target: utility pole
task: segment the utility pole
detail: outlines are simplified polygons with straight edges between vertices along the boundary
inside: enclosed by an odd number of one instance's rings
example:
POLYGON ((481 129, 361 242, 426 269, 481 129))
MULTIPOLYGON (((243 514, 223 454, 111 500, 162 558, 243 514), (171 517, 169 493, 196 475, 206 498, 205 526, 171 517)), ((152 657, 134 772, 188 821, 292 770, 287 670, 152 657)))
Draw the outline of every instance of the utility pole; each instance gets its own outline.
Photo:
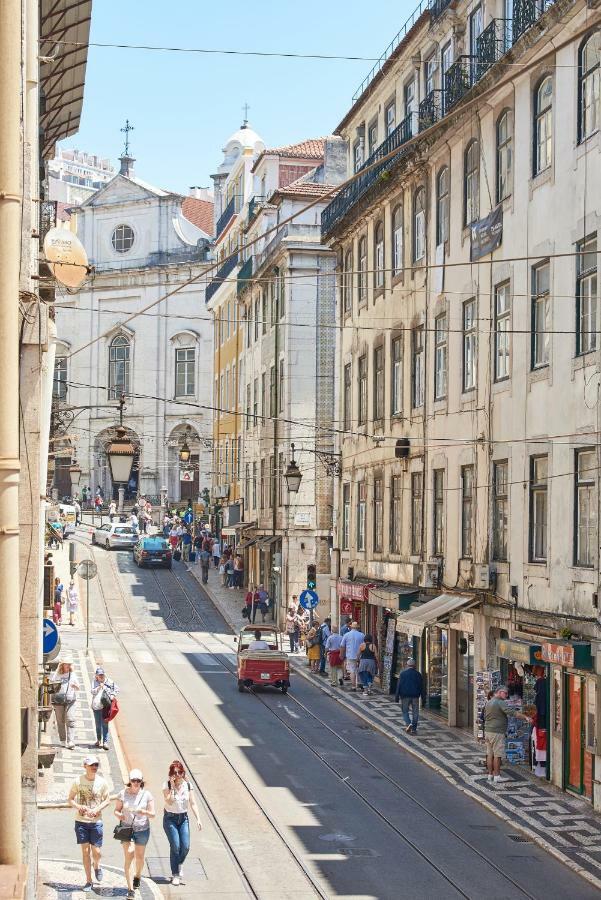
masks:
POLYGON ((0 133, 0 321, 0 593, 3 605, 3 627, 0 631, 0 681, 3 691, 0 743, 0 864, 17 865, 21 864, 21 779, 20 644, 19 519, 19 423, 18 416, 19 352, 19 266, 21 255, 21 233, 22 189, 20 165, 22 149, 21 101, 22 0, 1 0, 0 5, 0 108, 3 112, 0 133))

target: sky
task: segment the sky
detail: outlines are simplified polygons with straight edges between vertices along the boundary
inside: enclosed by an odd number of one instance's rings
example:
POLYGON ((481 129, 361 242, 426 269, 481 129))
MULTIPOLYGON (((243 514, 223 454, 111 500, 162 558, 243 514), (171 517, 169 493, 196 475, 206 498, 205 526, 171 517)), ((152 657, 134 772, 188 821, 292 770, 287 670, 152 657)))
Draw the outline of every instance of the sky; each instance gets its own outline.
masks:
MULTIPOLYGON (((352 96, 374 63, 363 61, 263 58, 90 47, 80 132, 61 144, 117 160, 123 148, 121 129, 128 118, 135 128, 129 138, 137 176, 155 185, 185 194, 191 185, 212 186, 211 176, 222 160, 222 147, 243 120, 243 104, 249 103, 249 122, 269 147, 332 133, 350 106, 352 96)), ((305 0, 294 4, 287 0, 234 0, 209 3, 204 0, 94 0, 90 41, 109 43, 333 54, 378 58, 413 10, 414 0, 379 0, 376 15, 371 15, 369 4, 355 0, 305 0)))

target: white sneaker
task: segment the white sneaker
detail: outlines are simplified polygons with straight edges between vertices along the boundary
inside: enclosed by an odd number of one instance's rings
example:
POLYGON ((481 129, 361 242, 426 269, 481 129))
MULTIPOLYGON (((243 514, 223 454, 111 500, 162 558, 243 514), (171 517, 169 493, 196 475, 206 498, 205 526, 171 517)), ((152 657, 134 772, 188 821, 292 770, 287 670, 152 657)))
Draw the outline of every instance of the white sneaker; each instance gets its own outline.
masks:
POLYGON ((496 776, 496 774, 493 778, 493 783, 497 784, 500 783, 507 783, 512 779, 505 778, 502 776, 496 776))
POLYGON ((184 885, 185 883, 184 877, 184 873, 182 868, 180 868, 179 875, 179 880, 181 885, 184 885))
POLYGON ((492 784, 494 777, 492 774, 488 774, 487 777, 487 781, 492 784))
POLYGON ((171 884, 177 886, 181 885, 180 884, 180 878, 178 875, 174 875, 171 880, 171 884))

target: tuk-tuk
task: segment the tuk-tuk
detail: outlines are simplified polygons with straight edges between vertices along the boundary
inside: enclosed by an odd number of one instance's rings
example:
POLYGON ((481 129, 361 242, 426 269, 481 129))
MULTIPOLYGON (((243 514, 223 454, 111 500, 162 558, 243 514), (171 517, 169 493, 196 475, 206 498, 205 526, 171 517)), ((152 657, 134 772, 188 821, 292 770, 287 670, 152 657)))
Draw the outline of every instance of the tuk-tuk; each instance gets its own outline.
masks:
POLYGON ((248 624, 242 628, 238 637, 237 661, 238 688, 241 693, 247 688, 259 685, 270 685, 281 690, 285 695, 290 685, 290 667, 288 655, 281 647, 281 636, 274 626, 248 624), (254 632, 260 632, 261 640, 268 644, 268 649, 250 649, 250 645, 256 640, 254 632))
POLYGON ((61 502, 59 505, 59 513, 64 523, 64 529, 63 533, 65 536, 76 533, 76 511, 74 506, 61 502))

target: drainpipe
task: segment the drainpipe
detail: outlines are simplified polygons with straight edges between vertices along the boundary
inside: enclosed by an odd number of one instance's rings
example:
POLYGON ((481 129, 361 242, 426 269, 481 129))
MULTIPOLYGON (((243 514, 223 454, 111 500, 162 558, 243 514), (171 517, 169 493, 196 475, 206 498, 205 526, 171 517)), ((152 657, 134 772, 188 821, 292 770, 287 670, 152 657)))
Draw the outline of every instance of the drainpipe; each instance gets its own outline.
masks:
POLYGON ((0 682, 3 690, 2 723, 0 736, 0 864, 17 865, 21 863, 21 798, 20 643, 19 620, 20 610, 18 502, 19 472, 18 393, 13 387, 19 383, 19 329, 18 316, 22 194, 20 161, 22 140, 21 115, 22 87, 21 83, 22 13, 20 0, 3 0, 0 4, 0 107, 3 119, 0 131, 0 290, 0 459, 0 594, 3 604, 3 624, 0 630, 0 682))

